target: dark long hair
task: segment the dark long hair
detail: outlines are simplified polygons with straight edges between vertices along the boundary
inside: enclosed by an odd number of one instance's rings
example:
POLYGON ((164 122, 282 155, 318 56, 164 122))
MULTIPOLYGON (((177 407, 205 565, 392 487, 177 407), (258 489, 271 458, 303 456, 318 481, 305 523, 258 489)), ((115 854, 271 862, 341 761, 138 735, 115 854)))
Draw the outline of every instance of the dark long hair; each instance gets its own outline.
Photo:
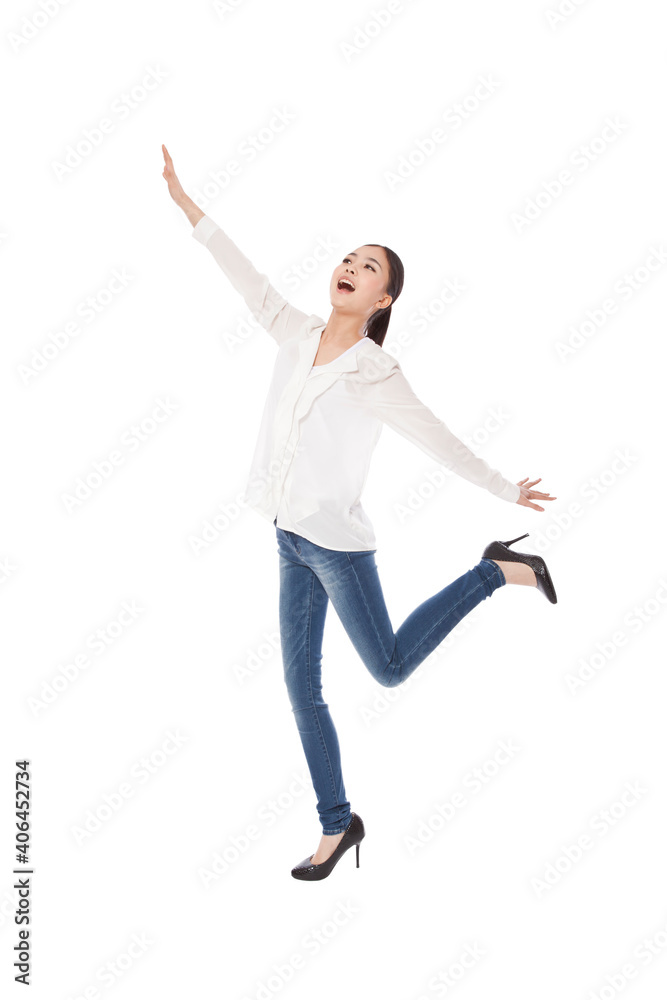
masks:
POLYGON ((376 342, 378 346, 382 346, 391 316, 391 310, 392 306, 400 294, 403 286, 404 276, 404 269, 401 259, 392 249, 380 244, 365 244, 369 246, 379 246, 384 250, 388 260, 389 268, 389 278, 387 284, 386 293, 393 297, 390 305, 384 308, 379 308, 370 316, 365 325, 364 330, 365 335, 376 342))

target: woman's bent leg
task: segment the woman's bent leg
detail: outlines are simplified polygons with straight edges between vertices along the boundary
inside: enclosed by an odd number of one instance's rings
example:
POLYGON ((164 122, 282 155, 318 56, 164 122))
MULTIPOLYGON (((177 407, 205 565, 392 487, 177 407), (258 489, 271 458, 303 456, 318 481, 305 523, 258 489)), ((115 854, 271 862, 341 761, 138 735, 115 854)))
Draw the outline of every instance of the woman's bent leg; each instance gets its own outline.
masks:
POLYGON ((467 614, 506 582, 501 569, 493 560, 482 558, 479 563, 418 606, 394 633, 385 602, 375 560, 375 551, 340 552, 321 548, 306 541, 302 550, 317 573, 344 627, 363 662, 378 682, 387 687, 401 685, 467 614))
POLYGON ((289 539, 279 543, 279 566, 280 586, 279 609, 281 645, 285 682, 316 795, 318 813, 324 834, 336 834, 345 830, 351 819, 350 803, 347 799, 342 774, 339 741, 327 703, 323 700, 321 678, 322 644, 328 597, 315 573, 289 551, 289 539))

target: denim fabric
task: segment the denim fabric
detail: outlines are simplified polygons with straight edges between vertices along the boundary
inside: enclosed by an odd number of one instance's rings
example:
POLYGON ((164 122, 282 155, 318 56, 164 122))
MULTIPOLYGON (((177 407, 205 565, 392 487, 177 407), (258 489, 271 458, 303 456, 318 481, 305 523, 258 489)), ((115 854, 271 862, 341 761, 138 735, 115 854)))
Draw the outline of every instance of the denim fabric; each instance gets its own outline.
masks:
POLYGON ((317 808, 324 835, 344 832, 352 816, 343 781, 339 742, 327 703, 323 700, 321 672, 323 632, 329 599, 357 652, 372 676, 383 686, 392 687, 403 683, 467 613, 507 582, 497 563, 486 558, 417 607, 395 631, 389 618, 376 566, 375 550, 341 551, 323 548, 297 534, 278 527, 275 523, 279 558, 279 620, 284 679, 317 798, 317 808))

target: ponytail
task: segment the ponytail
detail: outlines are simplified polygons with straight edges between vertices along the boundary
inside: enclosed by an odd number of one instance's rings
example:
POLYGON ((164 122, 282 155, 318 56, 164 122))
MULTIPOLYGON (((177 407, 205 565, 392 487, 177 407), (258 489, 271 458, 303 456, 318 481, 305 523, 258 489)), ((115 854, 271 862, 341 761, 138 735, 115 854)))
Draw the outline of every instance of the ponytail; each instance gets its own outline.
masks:
POLYGON ((401 260, 393 250, 381 244, 365 244, 369 246, 380 246, 385 252, 389 265, 389 277, 387 283, 386 293, 392 297, 390 305, 384 308, 378 308, 367 320, 364 329, 364 334, 381 347, 384 341, 391 316, 392 306, 400 294, 403 286, 404 276, 404 268, 401 260))

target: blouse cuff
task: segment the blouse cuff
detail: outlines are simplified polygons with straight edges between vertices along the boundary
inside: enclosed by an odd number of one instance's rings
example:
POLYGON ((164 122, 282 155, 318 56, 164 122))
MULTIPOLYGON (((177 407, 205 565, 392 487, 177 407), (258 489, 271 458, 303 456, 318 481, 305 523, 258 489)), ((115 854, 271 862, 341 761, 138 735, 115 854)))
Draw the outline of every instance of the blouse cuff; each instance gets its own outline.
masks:
POLYGON ((205 246, 214 232, 220 228, 214 220, 205 214, 196 224, 193 228, 192 233, 192 237, 205 246))

